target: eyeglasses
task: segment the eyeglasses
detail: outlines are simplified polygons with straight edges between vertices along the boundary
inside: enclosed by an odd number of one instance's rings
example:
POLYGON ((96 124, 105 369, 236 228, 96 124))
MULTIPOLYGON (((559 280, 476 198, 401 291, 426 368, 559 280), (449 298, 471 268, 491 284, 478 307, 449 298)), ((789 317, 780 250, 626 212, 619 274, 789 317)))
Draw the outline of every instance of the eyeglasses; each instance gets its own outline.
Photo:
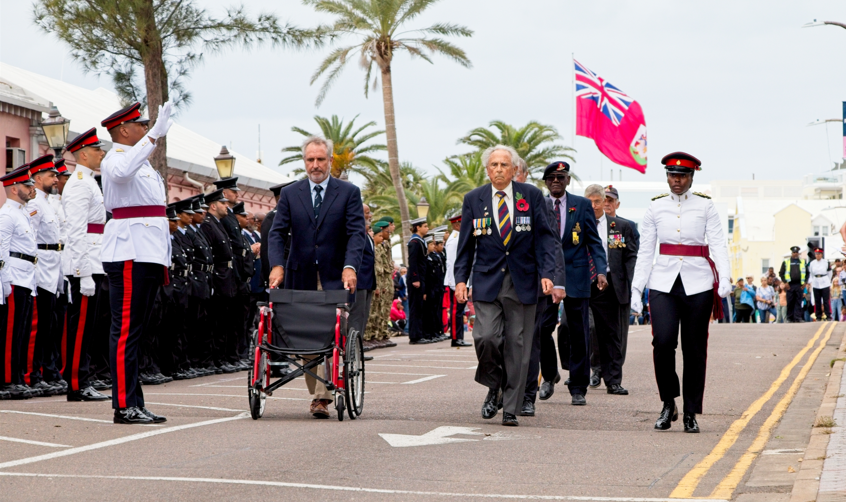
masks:
POLYGON ((569 179, 570 175, 568 174, 553 174, 549 175, 544 178, 545 180, 556 181, 564 181, 568 179, 569 179))

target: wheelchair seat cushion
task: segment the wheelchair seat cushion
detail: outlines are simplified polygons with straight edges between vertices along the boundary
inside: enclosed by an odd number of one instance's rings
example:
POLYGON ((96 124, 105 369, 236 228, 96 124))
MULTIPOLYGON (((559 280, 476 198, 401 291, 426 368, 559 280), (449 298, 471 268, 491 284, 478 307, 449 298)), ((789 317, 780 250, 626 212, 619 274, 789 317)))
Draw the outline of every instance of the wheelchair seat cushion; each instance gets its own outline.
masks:
POLYGON ((270 290, 270 300, 273 304, 273 322, 272 345, 283 349, 306 350, 324 350, 332 346, 334 342, 337 304, 348 302, 348 294, 346 290, 332 291, 305 291, 280 289, 282 290, 270 290))

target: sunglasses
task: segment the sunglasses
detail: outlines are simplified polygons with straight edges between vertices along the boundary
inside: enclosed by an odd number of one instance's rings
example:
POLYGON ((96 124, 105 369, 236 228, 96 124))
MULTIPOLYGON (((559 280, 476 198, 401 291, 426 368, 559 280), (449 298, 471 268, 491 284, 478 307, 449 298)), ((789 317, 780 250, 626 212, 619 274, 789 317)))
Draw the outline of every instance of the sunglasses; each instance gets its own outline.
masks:
POLYGON ((544 180, 559 181, 563 181, 569 179, 570 175, 568 174, 552 174, 554 175, 549 175, 543 179, 546 179, 544 180))

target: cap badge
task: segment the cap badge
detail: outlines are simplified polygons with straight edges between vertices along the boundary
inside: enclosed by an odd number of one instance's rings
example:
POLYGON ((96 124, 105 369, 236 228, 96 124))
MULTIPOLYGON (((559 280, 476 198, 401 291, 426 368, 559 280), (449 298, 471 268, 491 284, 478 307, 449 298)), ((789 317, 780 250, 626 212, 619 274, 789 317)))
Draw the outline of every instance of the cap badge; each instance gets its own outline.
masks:
POLYGON ((676 165, 680 165, 681 164, 680 160, 677 160, 676 163, 676 165))

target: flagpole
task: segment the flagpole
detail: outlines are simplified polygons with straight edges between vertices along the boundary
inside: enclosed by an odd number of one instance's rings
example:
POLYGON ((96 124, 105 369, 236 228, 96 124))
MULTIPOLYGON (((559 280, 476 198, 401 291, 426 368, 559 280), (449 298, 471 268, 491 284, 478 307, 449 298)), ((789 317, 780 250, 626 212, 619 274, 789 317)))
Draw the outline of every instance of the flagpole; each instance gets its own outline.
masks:
POLYGON ((571 147, 575 148, 576 121, 576 112, 577 110, 575 98, 575 77, 574 58, 574 54, 575 53, 571 52, 571 78, 572 76, 571 87, 572 100, 573 110, 572 108, 573 117, 571 135, 571 147))

